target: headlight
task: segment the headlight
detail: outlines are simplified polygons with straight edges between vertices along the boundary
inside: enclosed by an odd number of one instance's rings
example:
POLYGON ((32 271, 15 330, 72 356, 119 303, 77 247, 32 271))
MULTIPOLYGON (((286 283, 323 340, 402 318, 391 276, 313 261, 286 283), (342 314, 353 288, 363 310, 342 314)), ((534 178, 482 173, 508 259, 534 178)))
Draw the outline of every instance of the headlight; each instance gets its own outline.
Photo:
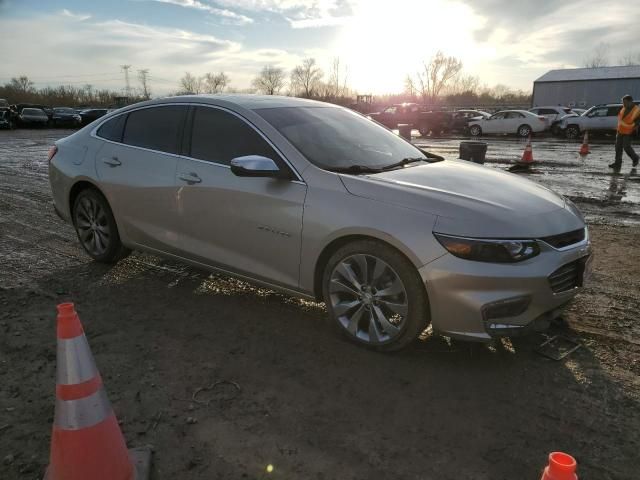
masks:
POLYGON ((536 256, 540 253, 540 249, 536 240, 502 240, 465 238, 434 233, 436 238, 448 252, 457 257, 473 261, 500 263, 513 263, 522 261, 536 256))

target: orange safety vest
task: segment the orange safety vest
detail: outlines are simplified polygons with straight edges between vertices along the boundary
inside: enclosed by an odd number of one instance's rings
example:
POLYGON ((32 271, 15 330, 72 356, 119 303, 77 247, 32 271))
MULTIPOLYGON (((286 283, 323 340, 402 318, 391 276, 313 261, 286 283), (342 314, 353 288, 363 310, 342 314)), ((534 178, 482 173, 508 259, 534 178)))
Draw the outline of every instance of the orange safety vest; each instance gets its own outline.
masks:
POLYGON ((635 104, 626 116, 624 115, 625 107, 623 106, 620 111, 618 115, 618 125, 617 129, 618 133, 627 135, 632 134, 635 128, 635 122, 640 116, 640 108, 635 104))

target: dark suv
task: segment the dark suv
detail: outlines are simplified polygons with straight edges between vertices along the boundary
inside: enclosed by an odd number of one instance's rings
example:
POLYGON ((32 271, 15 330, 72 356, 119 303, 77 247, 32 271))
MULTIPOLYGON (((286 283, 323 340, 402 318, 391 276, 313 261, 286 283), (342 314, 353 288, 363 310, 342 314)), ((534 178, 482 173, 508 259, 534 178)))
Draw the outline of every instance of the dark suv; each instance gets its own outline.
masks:
POLYGON ((53 114, 51 118, 51 121, 54 126, 65 126, 78 127, 82 124, 82 119, 80 115, 76 113, 74 109, 66 107, 57 107, 53 109, 53 114))

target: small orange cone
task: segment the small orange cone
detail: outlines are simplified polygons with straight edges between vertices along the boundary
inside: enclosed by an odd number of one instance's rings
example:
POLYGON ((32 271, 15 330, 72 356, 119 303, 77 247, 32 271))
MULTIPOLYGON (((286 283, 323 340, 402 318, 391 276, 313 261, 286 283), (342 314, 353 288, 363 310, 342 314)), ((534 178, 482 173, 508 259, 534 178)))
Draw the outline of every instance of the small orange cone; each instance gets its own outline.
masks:
POLYGON ((544 470, 541 480, 578 480, 576 473, 577 463, 575 459, 570 455, 560 452, 553 452, 549 454, 549 461, 548 465, 544 470))
POLYGON ((522 159, 521 159, 520 163, 524 164, 528 164, 533 163, 534 160, 533 157, 531 141, 531 135, 530 137, 529 135, 527 144, 523 153, 522 159))
POLYGON ((150 451, 147 455, 140 450, 128 452, 125 441, 109 401, 78 316, 72 303, 64 303, 57 306, 57 363, 56 402, 51 444, 50 461, 45 480, 131 480, 143 478, 139 475, 141 464, 146 464, 142 469, 144 477, 150 458, 150 451))
POLYGON ((589 138, 588 131, 585 131, 584 137, 583 138, 583 142, 580 149, 579 153, 581 156, 585 156, 589 154, 590 152, 589 146, 588 141, 589 143, 589 138))

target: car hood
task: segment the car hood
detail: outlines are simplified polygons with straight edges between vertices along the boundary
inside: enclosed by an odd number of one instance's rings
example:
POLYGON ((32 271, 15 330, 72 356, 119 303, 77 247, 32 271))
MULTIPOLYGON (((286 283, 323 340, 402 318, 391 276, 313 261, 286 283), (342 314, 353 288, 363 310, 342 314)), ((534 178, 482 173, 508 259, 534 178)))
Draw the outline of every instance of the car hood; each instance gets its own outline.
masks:
POLYGON ((348 192, 354 195, 421 211, 438 217, 434 230, 441 233, 465 236, 495 238, 502 237, 531 238, 548 236, 583 228, 584 222, 566 207, 566 203, 560 195, 538 184, 516 175, 462 161, 444 161, 364 176, 340 175, 348 192))

